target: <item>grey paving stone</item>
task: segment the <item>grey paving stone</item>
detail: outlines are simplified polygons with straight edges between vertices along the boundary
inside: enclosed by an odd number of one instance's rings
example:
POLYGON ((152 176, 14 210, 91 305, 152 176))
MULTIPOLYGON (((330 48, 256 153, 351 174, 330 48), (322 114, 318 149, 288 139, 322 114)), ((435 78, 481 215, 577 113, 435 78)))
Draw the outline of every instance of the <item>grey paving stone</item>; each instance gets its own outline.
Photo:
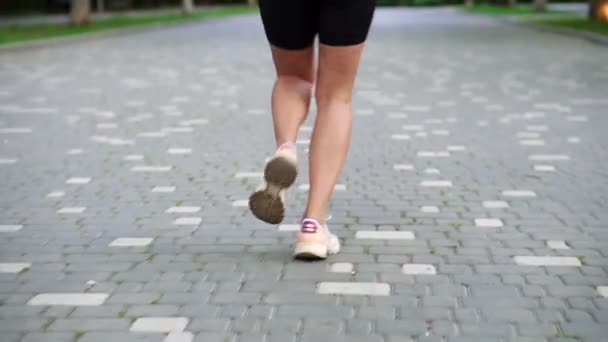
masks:
POLYGON ((24 335, 21 341, 26 342, 73 342, 75 337, 75 333, 29 333, 24 335))
POLYGON ((78 339, 78 342, 95 342, 114 341, 118 341, 149 342, 162 342, 165 337, 164 335, 146 334, 139 334, 115 332, 87 332, 78 339))
POLYGON ((73 332, 82 331, 127 331, 131 323, 129 319, 111 318, 76 319, 66 318, 68 319, 58 319, 53 322, 48 329, 51 331, 75 331, 73 332))

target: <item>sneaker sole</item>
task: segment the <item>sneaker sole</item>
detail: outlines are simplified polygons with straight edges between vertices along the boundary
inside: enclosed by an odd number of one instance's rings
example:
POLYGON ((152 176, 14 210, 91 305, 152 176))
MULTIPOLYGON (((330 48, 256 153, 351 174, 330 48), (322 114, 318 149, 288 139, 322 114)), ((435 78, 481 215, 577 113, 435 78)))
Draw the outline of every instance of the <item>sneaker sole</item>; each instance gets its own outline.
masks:
POLYGON ((285 189, 290 187, 294 183, 297 176, 297 169, 295 165, 284 157, 277 157, 269 162, 266 166, 264 176, 267 185, 263 190, 257 191, 252 194, 249 199, 249 207, 255 217, 269 224, 278 224, 283 221, 285 212, 285 205, 281 199, 280 192, 285 189))
POLYGON ((320 244, 306 243, 296 244, 294 251, 294 257, 295 259, 307 261, 322 260, 326 259, 328 255, 328 249, 326 245, 320 244))

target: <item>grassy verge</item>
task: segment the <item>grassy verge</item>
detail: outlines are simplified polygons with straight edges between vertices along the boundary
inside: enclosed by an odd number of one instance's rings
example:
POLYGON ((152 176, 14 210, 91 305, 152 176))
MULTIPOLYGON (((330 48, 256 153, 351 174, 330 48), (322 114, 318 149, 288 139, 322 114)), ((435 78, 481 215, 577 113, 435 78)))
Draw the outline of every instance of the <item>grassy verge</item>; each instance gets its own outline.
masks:
POLYGON ((534 19, 529 22, 545 25, 568 28, 577 30, 594 32, 608 36, 608 22, 603 22, 591 21, 586 18, 575 17, 571 18, 554 18, 534 19))
POLYGON ((464 10, 468 12, 473 13, 483 14, 495 16, 515 16, 538 15, 565 14, 561 11, 550 10, 542 13, 537 12, 530 6, 523 5, 510 7, 504 6, 481 5, 478 5, 468 8, 465 7, 464 10))
POLYGON ((75 35, 101 31, 110 29, 157 24, 163 24, 181 22, 211 18, 223 17, 248 13, 252 13, 257 10, 247 7, 226 7, 222 8, 215 8, 203 10, 199 10, 188 16, 176 13, 174 14, 156 14, 136 16, 119 15, 109 18, 96 20, 85 26, 74 26, 63 24, 48 24, 4 27, 0 27, 0 45, 4 44, 42 39, 55 37, 75 35))

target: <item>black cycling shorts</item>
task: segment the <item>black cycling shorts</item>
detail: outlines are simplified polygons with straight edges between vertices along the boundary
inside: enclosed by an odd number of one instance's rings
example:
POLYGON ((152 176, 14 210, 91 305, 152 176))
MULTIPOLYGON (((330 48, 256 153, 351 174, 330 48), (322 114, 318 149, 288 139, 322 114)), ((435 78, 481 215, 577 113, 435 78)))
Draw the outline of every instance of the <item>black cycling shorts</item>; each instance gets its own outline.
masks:
POLYGON ((260 11, 266 34, 270 43, 276 47, 293 50, 306 48, 312 45, 317 34, 321 43, 332 46, 347 46, 363 43, 366 39, 373 16, 375 7, 375 0, 259 0, 260 11))

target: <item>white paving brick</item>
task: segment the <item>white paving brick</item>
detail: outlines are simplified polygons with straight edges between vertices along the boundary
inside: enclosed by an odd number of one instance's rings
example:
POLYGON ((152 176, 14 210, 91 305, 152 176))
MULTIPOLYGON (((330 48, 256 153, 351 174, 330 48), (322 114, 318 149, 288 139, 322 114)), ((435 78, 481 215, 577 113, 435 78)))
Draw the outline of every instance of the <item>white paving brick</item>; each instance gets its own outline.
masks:
POLYGON ((170 207, 164 212, 169 213, 194 213, 200 211, 201 207, 195 206, 177 206, 173 207, 170 207))
POLYGON ((141 247, 148 246, 155 239, 151 238, 130 238, 127 237, 123 238, 118 238, 113 241, 108 245, 111 247, 141 247))
POLYGON ((86 209, 86 207, 63 207, 57 211, 57 213, 62 214, 76 214, 83 213, 86 209))
MULTIPOLYGON (((335 191, 346 191, 346 185, 344 184, 336 184, 334 188, 335 191)), ((298 186, 298 189, 304 191, 308 191, 310 188, 310 184, 302 184, 298 186)))
POLYGON ((556 249, 569 249, 571 248, 567 245, 565 241, 561 240, 549 240, 547 241, 547 245, 549 248, 556 249))
POLYGON ((84 184, 88 184, 91 180, 91 178, 87 177, 73 177, 66 180, 66 184, 80 185, 84 184))
POLYGON ((388 116, 389 119, 404 119, 408 118, 408 115, 404 113, 392 112, 393 113, 389 113, 388 116))
POLYGON ((473 221, 475 221, 475 226, 480 227, 495 228, 504 226, 502 220, 493 218, 477 218, 473 221))
POLYGON ((137 137, 148 138, 156 138, 168 136, 166 132, 141 132, 136 135, 137 137))
POLYGON ((538 138, 540 137, 540 133, 536 132, 518 132, 516 136, 519 138, 524 139, 533 139, 538 138))
POLYGON ((192 127, 188 126, 183 126, 181 127, 169 127, 163 128, 162 127, 161 132, 166 133, 186 133, 193 132, 194 130, 192 127))
POLYGON ((232 202, 232 206, 237 207, 248 207, 249 205, 249 200, 236 200, 232 202))
POLYGON ((608 298, 608 286, 598 286, 597 289, 598 293, 603 297, 608 298))
POLYGON ((577 144, 581 142, 581 138, 573 136, 567 138, 567 142, 573 144, 577 144))
POLYGON ((516 256, 512 259, 518 264, 521 265, 544 266, 581 266, 580 260, 575 257, 566 257, 544 256, 516 256))
POLYGON ((170 332, 163 341, 164 342, 192 342, 194 337, 194 335, 190 332, 170 332))
POLYGON ((529 131, 540 132, 544 132, 549 130, 549 128, 545 125, 530 125, 525 128, 529 131))
POLYGON ((438 207, 434 206, 423 206, 420 208, 421 212, 426 213, 439 213, 440 211, 438 207))
POLYGON ((445 136, 449 135, 451 133, 447 130, 443 129, 439 129, 435 130, 432 130, 431 133, 432 134, 434 135, 445 136))
POLYGON ((168 193, 173 192, 177 189, 176 188, 175 186, 155 186, 152 190, 152 192, 161 193, 168 193))
POLYGON ((168 154, 175 155, 185 155, 190 154, 192 153, 192 149, 188 148, 169 148, 167 151, 168 154))
POLYGON ((412 275, 434 275, 436 274, 436 270, 434 266, 435 265, 427 264, 404 264, 402 267, 402 273, 412 275))
POLYGON ((411 240, 415 239, 414 233, 409 231, 356 231, 356 239, 377 239, 398 240, 411 240))
POLYGON ((519 143, 520 145, 525 146, 544 146, 545 144, 544 140, 536 139, 529 139, 527 140, 520 140, 519 143))
POLYGON ((425 187, 452 187, 452 183, 451 181, 443 180, 425 180, 420 183, 420 186, 425 187))
POLYGON ((296 141, 296 144, 299 145, 308 145, 310 144, 310 140, 308 139, 300 139, 296 141))
POLYGON ((428 133, 424 132, 417 132, 416 131, 415 136, 420 137, 427 137, 428 135, 428 133))
POLYGON ((462 145, 448 145, 447 147, 447 151, 453 152, 464 151, 466 150, 466 147, 462 145))
POLYGON ((566 155, 557 154, 553 155, 542 155, 538 154, 540 155, 530 155, 527 160, 534 161, 566 161, 570 160, 570 157, 566 155))
POLYGON ((581 115, 572 115, 574 116, 570 116, 566 117, 566 120, 570 122, 587 122, 588 120, 589 119, 585 116, 581 115))
POLYGON ((32 129, 27 127, 14 127, 10 128, 6 127, 8 128, 0 128, 0 134, 18 134, 31 133, 32 131, 32 129))
POLYGON ((488 200, 490 201, 483 201, 482 205, 483 205, 484 208, 491 209, 495 209, 508 208, 509 206, 510 205, 506 202, 502 201, 494 201, 488 200))
POLYGON ((66 194, 65 193, 64 191, 52 191, 45 196, 48 198, 55 198, 62 197, 66 194))
POLYGON ((105 293, 43 293, 35 296, 28 301, 27 305, 34 306, 98 306, 103 304, 109 295, 105 293))
POLYGON ((179 124, 181 126, 197 126, 206 125, 209 123, 208 119, 202 118, 198 118, 200 119, 193 119, 180 121, 179 124))
POLYGON ((17 273, 22 272, 22 271, 31 267, 31 263, 0 263, 0 273, 17 273))
POLYGON ((411 138, 411 136, 406 134, 393 134, 392 136, 391 134, 391 139, 396 140, 410 140, 411 138))
POLYGON ((338 263, 333 263, 330 267, 330 271, 336 273, 352 273, 355 266, 351 263, 344 262, 340 262, 338 263))
POLYGON ((421 131, 425 128, 421 125, 405 125, 401 127, 403 128, 402 129, 406 131, 421 131))
POLYGON ((102 129, 100 130, 109 129, 114 129, 118 127, 119 126, 115 123, 109 122, 105 123, 99 123, 96 125, 97 129, 102 129))
POLYGON ((140 161, 144 159, 144 156, 139 154, 133 154, 131 155, 126 155, 123 159, 123 160, 128 161, 140 161))
POLYGON ((299 129, 300 131, 305 132, 311 132, 313 131, 313 127, 309 126, 301 126, 299 129))
POLYGON ((300 229, 300 225, 298 224, 282 224, 278 226, 278 231, 299 231, 300 229))
POLYGON ((435 168, 426 168, 424 171, 424 173, 429 174, 440 174, 440 170, 439 170, 435 168))
POLYGON ((135 166, 131 168, 132 173, 133 172, 167 172, 172 170, 172 166, 154 166, 143 165, 139 166, 135 166))
POLYGON ((12 158, 0 158, 0 165, 7 165, 16 164, 18 160, 19 159, 12 158))
POLYGON ((546 172, 553 172, 556 170, 555 166, 549 165, 534 165, 534 169, 535 171, 546 172))
POLYGON ((173 225, 191 225, 198 226, 202 222, 202 218, 200 217, 181 217, 174 220, 173 225))
POLYGON ((536 197, 536 193, 534 191, 526 190, 504 190, 506 191, 502 191, 502 196, 509 197, 523 198, 528 197, 536 197))
POLYGON ((72 148, 74 149, 69 149, 67 152, 68 155, 78 155, 83 153, 83 149, 77 148, 72 148))
POLYGON ((181 332, 185 329, 189 322, 189 319, 185 317, 141 317, 136 320, 131 326, 130 331, 135 332, 158 333, 162 333, 181 332))
POLYGON ((4 224, 0 225, 0 232, 4 233, 11 232, 15 232, 20 230, 24 227, 21 225, 9 225, 4 224))
POLYGON ((239 179, 246 178, 260 178, 264 177, 264 173, 262 172, 238 172, 235 176, 235 178, 239 179))
POLYGON ((417 156, 423 158, 443 158, 451 156, 449 151, 419 151, 418 153, 417 151, 417 156))
POLYGON ((414 170, 414 166, 410 164, 396 164, 393 166, 394 170, 401 171, 409 171, 414 170))
POLYGON ((356 295, 379 296, 386 296, 390 295, 390 285, 386 283, 375 283, 353 282, 320 282, 317 287, 317 293, 322 294, 345 295, 356 295))

